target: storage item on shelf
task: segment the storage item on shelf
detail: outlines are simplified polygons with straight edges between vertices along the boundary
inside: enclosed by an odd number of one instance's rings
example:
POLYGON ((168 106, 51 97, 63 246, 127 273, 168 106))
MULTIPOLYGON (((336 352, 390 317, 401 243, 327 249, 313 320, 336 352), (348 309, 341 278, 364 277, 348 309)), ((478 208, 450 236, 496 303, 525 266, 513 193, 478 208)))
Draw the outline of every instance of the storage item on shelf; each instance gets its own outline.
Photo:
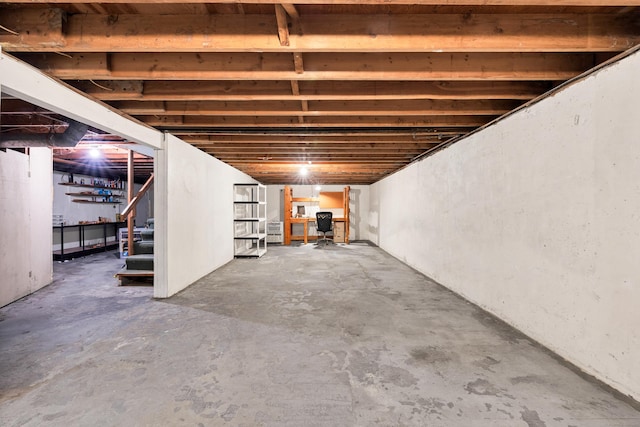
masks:
MULTIPOLYGON (((101 203, 120 204, 124 202, 122 200, 124 189, 114 187, 97 185, 70 183, 62 182, 58 184, 61 185, 79 188, 81 189, 79 191, 71 192, 66 192, 65 194, 70 196, 81 197, 72 199, 73 202, 80 203, 101 203), (92 189, 83 191, 82 189, 92 189)), ((111 185, 108 181, 106 185, 111 185)))

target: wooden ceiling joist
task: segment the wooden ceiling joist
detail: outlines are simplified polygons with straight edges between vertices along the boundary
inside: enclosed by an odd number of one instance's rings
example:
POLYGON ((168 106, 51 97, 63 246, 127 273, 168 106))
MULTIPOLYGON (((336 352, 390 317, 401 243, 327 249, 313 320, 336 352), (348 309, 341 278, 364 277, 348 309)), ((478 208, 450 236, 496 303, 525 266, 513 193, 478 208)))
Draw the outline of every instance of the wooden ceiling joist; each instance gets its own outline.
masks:
POLYGON ((249 149, 255 146, 277 146, 281 145, 292 146, 305 146, 313 144, 322 144, 337 147, 342 145, 353 146, 361 146, 365 144, 374 146, 385 144, 391 145, 427 143, 449 137, 456 136, 466 133, 465 129, 458 131, 434 132, 420 136, 408 134, 386 135, 357 135, 343 136, 311 136, 307 137, 270 135, 258 136, 245 135, 227 136, 193 135, 182 136, 182 139, 196 146, 207 146, 211 145, 224 146, 237 146, 249 149))
POLYGON ((573 77, 595 65, 596 61, 593 54, 515 53, 498 54, 446 53, 419 54, 415 53, 375 54, 331 54, 321 53, 305 55, 305 72, 300 74, 294 71, 291 55, 276 53, 269 54, 251 53, 228 54, 224 53, 116 53, 110 54, 100 53, 73 54, 66 56, 49 53, 36 54, 22 53, 19 57, 61 79, 98 80, 155 80, 304 80, 441 81, 529 81, 533 80, 562 81, 573 77))
MULTIPOLYGON (((206 0, 16 0, 0 3, 0 47, 14 55, 145 124, 167 131, 267 184, 316 183, 369 184, 428 154, 459 140, 475 130, 640 43, 640 0, 224 0, 213 2, 206 0), (312 162, 308 178, 297 176, 299 167, 312 162)), ((63 132, 67 125, 45 111, 23 109, 3 98, 1 132, 63 132)), ((57 167, 71 168, 84 162, 82 150, 55 150, 57 167)), ((103 142, 126 146, 128 142, 90 131, 78 145, 103 142)), ((113 151, 103 159, 117 171, 126 166, 113 151)), ((152 167, 147 160, 138 159, 146 172, 152 167)))
POLYGON ((552 87, 548 82, 528 81, 425 81, 412 82, 400 81, 247 81, 185 81, 102 80, 69 82, 77 88, 103 101, 141 100, 148 101, 256 101, 283 100, 377 100, 394 99, 398 100, 423 99, 503 99, 528 100, 545 92, 552 87), (291 90, 294 83, 296 90, 291 90))
POLYGON ((299 17, 298 24, 303 35, 289 34, 286 13, 282 6, 275 5, 275 15, 247 14, 225 15, 168 15, 132 14, 126 15, 78 14, 66 16, 60 9, 41 10, 28 8, 8 11, 0 17, 0 24, 17 33, 0 35, 0 40, 7 51, 126 52, 150 51, 157 52, 279 52, 289 50, 297 52, 551 52, 617 51, 631 47, 640 41, 637 22, 611 14, 537 14, 515 15, 508 14, 412 15, 355 14, 307 15, 299 17), (136 34, 136 43, 131 43, 131 34, 136 34))
POLYGON ((389 127, 427 127, 431 128, 443 127, 447 128, 456 127, 476 127, 487 123, 487 116, 410 116, 379 117, 375 116, 326 117, 307 117, 303 125, 298 122, 297 117, 255 117, 233 116, 229 117, 211 116, 154 116, 142 115, 136 117, 142 122, 152 126, 164 129, 186 127, 192 129, 213 127, 220 128, 228 127, 263 128, 289 128, 295 125, 300 127, 317 128, 337 127, 342 128, 349 127, 354 128, 389 127))
POLYGON ((305 106, 301 107, 299 102, 291 101, 221 101, 157 102, 123 101, 112 103, 113 106, 126 113, 136 115, 161 114, 171 116, 176 115, 195 116, 286 116, 290 115, 307 116, 404 116, 408 115, 417 116, 452 115, 500 115, 512 110, 522 103, 515 101, 493 100, 406 100, 396 101, 383 100, 379 101, 321 101, 305 102, 305 106))

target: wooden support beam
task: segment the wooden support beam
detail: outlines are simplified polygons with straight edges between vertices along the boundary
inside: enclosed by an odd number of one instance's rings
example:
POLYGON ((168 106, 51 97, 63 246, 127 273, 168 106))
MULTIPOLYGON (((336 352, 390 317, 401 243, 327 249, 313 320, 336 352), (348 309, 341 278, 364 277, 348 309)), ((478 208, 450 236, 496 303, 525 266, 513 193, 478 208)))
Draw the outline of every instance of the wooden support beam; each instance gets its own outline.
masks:
MULTIPOLYGON (((298 97, 300 93, 299 88, 299 82, 295 80, 290 80, 292 94, 294 97, 298 97)), ((298 119, 298 120, 300 124, 304 123, 304 116, 299 114, 298 119)), ((304 110, 305 105, 304 101, 305 100, 301 101, 301 108, 304 110)), ((308 103, 307 105, 306 104, 308 110, 308 103)))
POLYGON ((321 134, 315 135, 268 135, 247 135, 243 134, 229 135, 181 134, 180 138, 186 142, 200 147, 213 146, 231 146, 236 145, 248 148, 255 146, 260 147, 291 146, 306 146, 316 144, 330 145, 334 147, 358 145, 376 146, 384 144, 390 145, 401 144, 417 144, 434 142, 466 133, 472 129, 460 129, 453 130, 438 129, 430 132, 416 133, 407 132, 393 134, 389 132, 377 134, 372 132, 359 135, 355 133, 325 135, 321 134))
POLYGON ((279 4, 274 5, 278 31, 278 36, 281 46, 289 46, 290 42, 289 37, 289 32, 287 18, 287 14, 284 8, 279 4))
POLYGON ((92 96, 104 101, 136 100, 155 101, 204 101, 208 100, 233 101, 300 100, 356 100, 415 99, 511 99, 528 100, 549 90, 552 86, 547 82, 519 81, 418 81, 414 82, 398 81, 289 81, 148 81, 144 83, 140 80, 102 80, 94 82, 85 81, 70 81, 75 87, 92 96))
POLYGON ((240 53, 236 54, 214 53, 115 53, 109 55, 109 62, 105 53, 89 53, 85 54, 73 54, 69 57, 52 54, 21 54, 20 58, 60 79, 159 80, 311 80, 440 81, 528 81, 535 80, 562 81, 573 77, 595 66, 595 57, 590 54, 491 53, 484 54, 446 53, 420 54, 309 54, 305 55, 304 73, 292 71, 291 54, 280 54, 240 53))
POLYGON ((294 67, 296 74, 303 74, 304 72, 304 64, 303 57, 301 52, 293 52, 294 67))
MULTIPOLYGON (((127 198, 128 204, 132 204, 134 197, 134 183, 135 175, 134 152, 130 150, 128 151, 127 174, 127 198)), ((127 219, 128 239, 128 255, 134 255, 134 228, 135 208, 129 210, 127 219)))
POLYGON ((501 100, 409 100, 393 101, 389 100, 375 101, 313 101, 301 100, 302 107, 294 101, 216 101, 168 102, 164 103, 133 101, 119 101, 111 104, 123 112, 133 115, 202 116, 288 116, 292 115, 305 116, 401 116, 468 115, 500 115, 512 110, 521 105, 521 101, 501 100))
POLYGON ((281 3, 281 5, 292 19, 293 20, 299 20, 300 17, 298 12, 294 4, 286 3, 281 3))
POLYGON ((153 51, 158 52, 279 52, 292 50, 298 52, 561 52, 607 51, 620 52, 639 43, 638 23, 632 19, 614 14, 400 14, 311 14, 300 16, 297 21, 303 35, 289 34, 284 7, 276 3, 276 16, 259 14, 209 15, 204 14, 182 15, 122 14, 118 15, 90 14, 74 14, 66 17, 65 29, 62 34, 63 13, 53 8, 45 18, 39 9, 3 10, 0 24, 19 34, 0 33, 0 42, 6 51, 125 52, 153 51), (273 28, 278 28, 280 39, 273 37, 273 28))
POLYGON ((165 129, 170 129, 183 127, 196 128, 216 127, 221 128, 253 127, 288 128, 295 125, 313 128, 320 127, 324 128, 331 127, 347 128, 376 127, 425 127, 429 128, 440 127, 477 127, 485 124, 493 117, 481 116, 437 116, 425 117, 421 116, 413 117, 408 116, 382 117, 371 116, 361 117, 352 116, 348 117, 307 117, 304 124, 300 125, 297 120, 297 116, 285 117, 230 117, 208 116, 136 116, 139 120, 148 125, 165 129))

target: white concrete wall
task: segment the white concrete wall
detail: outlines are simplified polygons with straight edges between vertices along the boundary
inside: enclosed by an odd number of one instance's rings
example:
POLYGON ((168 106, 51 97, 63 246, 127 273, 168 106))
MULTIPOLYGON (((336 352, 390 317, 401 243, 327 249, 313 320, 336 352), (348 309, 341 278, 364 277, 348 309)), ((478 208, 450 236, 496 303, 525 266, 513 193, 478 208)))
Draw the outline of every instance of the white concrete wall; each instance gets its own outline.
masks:
POLYGON ((252 178, 171 135, 167 134, 164 149, 157 152, 155 182, 156 211, 155 222, 156 233, 164 235, 164 245, 160 244, 156 253, 156 273, 154 291, 155 297, 167 297, 176 293, 212 271, 232 260, 234 256, 233 241, 233 183, 255 183, 252 178))
MULTIPOLYGON (((369 216, 369 186, 365 185, 352 185, 350 191, 350 240, 369 240, 369 230, 367 220, 369 216)), ((267 221, 279 221, 280 207, 281 201, 279 197, 281 191, 285 185, 271 185, 267 187, 268 200, 267 221)), ((315 185, 291 185, 294 197, 318 197, 319 192, 340 192, 344 190, 345 185, 323 185, 320 190, 315 190, 315 185)), ((332 209, 335 215, 342 215, 342 209, 332 209)), ((315 215, 315 211, 311 211, 306 214, 310 216, 315 215)), ((302 234, 302 224, 296 234, 302 234)), ((306 206, 313 205, 309 203, 301 203, 306 206)))
POLYGON ((51 253, 52 237, 52 157, 51 150, 47 148, 32 148, 29 156, 12 150, 0 151, 0 306, 6 305, 43 287, 52 281, 52 257, 51 253))
POLYGON ((640 127, 640 54, 635 53, 542 101, 372 186, 369 228, 380 232, 373 239, 385 250, 501 318, 586 371, 633 398, 640 400, 640 127))

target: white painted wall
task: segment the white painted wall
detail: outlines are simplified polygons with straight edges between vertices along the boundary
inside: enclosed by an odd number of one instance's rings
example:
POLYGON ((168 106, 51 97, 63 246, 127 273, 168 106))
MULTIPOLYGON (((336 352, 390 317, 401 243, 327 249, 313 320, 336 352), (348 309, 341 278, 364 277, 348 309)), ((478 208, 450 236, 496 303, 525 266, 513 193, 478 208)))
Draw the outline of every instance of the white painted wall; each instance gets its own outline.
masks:
POLYGON ((51 256, 52 234, 51 222, 52 216, 52 157, 51 150, 47 148, 32 148, 29 156, 12 150, 0 151, 0 307, 8 304, 43 287, 52 281, 52 260, 51 256))
POLYGON ((155 263, 156 269, 154 295, 161 298, 171 296, 207 274, 232 260, 234 256, 233 243, 233 183, 255 183, 252 178, 171 135, 166 134, 164 149, 157 152, 156 156, 155 191, 156 203, 155 230, 165 237, 164 242, 157 247, 155 263))
MULTIPOLYGON (((77 224, 81 221, 98 221, 99 217, 106 217, 112 222, 116 221, 116 213, 120 213, 127 205, 127 184, 124 180, 124 187, 122 191, 114 190, 113 193, 123 195, 121 204, 85 204, 73 202, 72 199, 82 199, 82 197, 69 196, 64 193, 92 190, 90 188, 72 187, 58 184, 68 182, 69 177, 68 173, 53 172, 53 213, 57 215, 62 215, 67 225, 72 225, 77 224)), ((136 226, 142 227, 150 216, 152 200, 150 197, 152 193, 148 191, 138 204, 136 208, 136 215, 135 220, 136 226)), ((93 176, 74 174, 74 181, 79 183, 82 178, 86 183, 90 183, 92 178, 98 178, 93 176)), ((134 190, 136 194, 142 186, 141 184, 134 184, 134 190)))
POLYGON ((640 54, 636 53, 458 143, 371 186, 370 231, 379 226, 378 238, 372 238, 385 250, 511 324, 571 362, 636 400, 640 399, 640 183, 640 81, 640 54))
MULTIPOLYGON (((369 214, 369 186, 365 185, 352 185, 350 191, 350 240, 369 240, 369 231, 367 221, 369 214)), ((268 200, 267 207, 267 221, 279 221, 280 210, 281 208, 280 191, 284 189, 284 185, 269 185, 267 189, 268 200)), ((315 190, 315 185, 291 185, 294 197, 318 197, 319 192, 343 192, 345 185, 323 185, 320 191, 315 190)), ((294 227, 299 226, 300 228, 295 234, 303 235, 302 224, 294 224, 294 227)), ((342 209, 333 209, 334 215, 343 215, 342 209)), ((314 210, 305 213, 309 216, 316 215, 314 210)), ((314 205, 309 203, 303 203, 305 207, 314 205)), ((298 204, 294 202, 294 206, 298 204)))

